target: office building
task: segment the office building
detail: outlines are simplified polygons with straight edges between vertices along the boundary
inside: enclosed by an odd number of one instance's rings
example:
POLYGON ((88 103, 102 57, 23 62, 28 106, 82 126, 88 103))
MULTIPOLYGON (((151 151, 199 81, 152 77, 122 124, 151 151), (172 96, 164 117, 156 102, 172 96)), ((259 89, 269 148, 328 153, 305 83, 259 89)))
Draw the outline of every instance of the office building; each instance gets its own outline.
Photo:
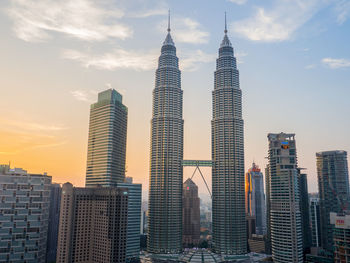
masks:
POLYGON ((87 160, 86 181, 86 187, 94 187, 98 185, 106 187, 110 186, 114 186, 118 183, 123 183, 125 176, 126 145, 127 131, 127 107, 122 102, 122 97, 115 89, 108 89, 98 94, 98 101, 91 105, 90 114, 87 160))
POLYGON ((307 179, 307 174, 300 172, 304 169, 298 167, 298 171, 297 175, 300 194, 300 201, 299 201, 301 216, 302 225, 303 239, 303 248, 304 254, 310 252, 311 242, 312 244, 311 237, 310 219, 309 200, 308 190, 307 179))
POLYGON ((320 247, 321 243, 321 238, 320 233, 321 229, 320 222, 320 215, 319 198, 310 198, 310 213, 311 231, 311 235, 312 247, 320 247))
POLYGON ((320 207, 321 231, 321 246, 326 250, 332 252, 333 242, 333 228, 330 222, 330 212, 341 213, 348 208, 349 200, 349 180, 348 176, 347 151, 327 151, 316 153, 318 182, 319 191, 320 207))
POLYGON ((62 190, 60 184, 52 183, 50 187, 50 204, 49 217, 48 226, 47 249, 47 253, 46 260, 48 263, 57 261, 56 260, 57 245, 58 235, 59 220, 60 212, 60 203, 62 190))
POLYGON ((333 233, 334 255, 334 262, 339 263, 346 263, 350 262, 350 215, 340 214, 336 214, 338 213, 331 212, 330 215, 330 224, 332 225, 333 229, 333 233))
POLYGON ((181 75, 176 54, 176 48, 170 33, 170 24, 168 27, 168 33, 161 49, 161 54, 158 61, 158 67, 156 71, 155 83, 155 87, 153 91, 153 107, 151 125, 151 140, 149 198, 148 248, 148 252, 159 254, 166 253, 178 253, 182 251, 182 195, 183 173, 182 161, 183 159, 183 129, 184 123, 182 114, 183 106, 183 92, 181 88, 181 75))
POLYGON ((255 217, 255 222, 256 228, 254 234, 262 235, 266 233, 266 214, 265 197, 264 190, 263 175, 259 167, 253 162, 252 166, 246 174, 245 181, 246 206, 246 211, 247 215, 255 217))
MULTIPOLYGON (((127 239, 126 258, 126 262, 129 262, 139 257, 140 249, 140 237, 141 215, 142 184, 124 183, 118 183, 117 186, 119 188, 124 188, 128 189, 128 196, 127 229, 127 239)), ((130 179, 127 181, 132 182, 130 179)))
POLYGON ((268 158, 268 167, 266 175, 267 185, 269 189, 267 192, 268 212, 270 234, 273 262, 280 263, 303 262, 303 246, 302 225, 300 207, 300 193, 298 183, 297 156, 296 149, 295 134, 288 134, 284 133, 274 134, 270 133, 268 136, 269 145, 268 158))
POLYGON ((243 123, 242 114, 242 93, 239 82, 239 74, 233 48, 227 34, 227 29, 225 24, 224 36, 219 49, 219 56, 216 62, 216 70, 214 74, 214 90, 212 94, 213 101, 212 135, 212 207, 213 249, 216 253, 220 253, 230 255, 241 255, 247 253, 246 219, 245 216, 245 188, 244 151, 243 123))
POLYGON ((265 253, 266 249, 266 247, 265 236, 263 235, 252 234, 252 235, 248 240, 249 251, 251 252, 260 253, 265 253))
POLYGON ((20 168, 10 169, 9 165, 0 165, 0 262, 23 263, 46 263, 46 250, 50 200, 50 193, 51 177, 44 174, 31 174, 20 168))
POLYGON ((82 188, 74 187, 69 183, 65 183, 62 188, 59 231, 57 250, 57 263, 83 262, 108 263, 126 262, 127 245, 128 201, 129 191, 127 188, 109 187, 98 187, 82 188))
POLYGON ((200 239, 200 200, 198 196, 198 186, 189 178, 183 183, 183 242, 186 247, 198 246, 200 239))

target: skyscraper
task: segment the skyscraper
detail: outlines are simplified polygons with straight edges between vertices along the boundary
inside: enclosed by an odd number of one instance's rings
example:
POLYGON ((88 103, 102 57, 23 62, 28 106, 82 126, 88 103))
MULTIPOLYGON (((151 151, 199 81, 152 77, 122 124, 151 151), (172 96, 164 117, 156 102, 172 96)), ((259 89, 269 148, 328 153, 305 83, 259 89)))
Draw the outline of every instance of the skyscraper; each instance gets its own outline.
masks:
POLYGON ((266 170, 267 189, 268 215, 268 226, 270 233, 273 261, 277 263, 295 263, 303 262, 303 248, 302 225, 300 207, 300 194, 298 182, 297 157, 296 151, 295 134, 290 134, 281 133, 277 134, 268 134, 269 146, 268 156, 269 162, 268 167, 266 170))
POLYGON ((57 250, 57 263, 81 262, 94 262, 107 263, 126 262, 127 240, 127 227, 128 199, 129 191, 127 188, 111 187, 96 187, 82 188, 74 187, 69 183, 65 183, 62 188, 62 194, 60 212, 60 220, 57 250))
POLYGON ((309 200, 308 190, 307 179, 307 174, 300 172, 304 169, 298 167, 298 173, 297 175, 299 188, 300 200, 299 202, 301 215, 302 228, 303 238, 303 248, 304 254, 308 253, 310 251, 311 243, 311 237, 310 219, 309 200))
POLYGON ((347 153, 346 151, 328 151, 316 153, 318 181, 320 205, 321 229, 321 245, 325 250, 332 251, 333 241, 333 231, 332 226, 330 223, 330 212, 341 213, 344 209, 349 209, 348 205, 349 201, 349 180, 348 176, 347 153))
POLYGON ((20 168, 10 169, 9 165, 0 165, 0 258, 0 262, 27 262, 46 263, 46 250, 49 213, 51 177, 44 174, 31 174, 20 168))
POLYGON ((261 235, 265 234, 266 230, 266 211, 265 200, 263 179, 263 175, 259 167, 254 163, 251 167, 246 174, 246 179, 245 183, 246 191, 246 213, 251 216, 255 216, 255 223, 256 227, 255 232, 256 234, 261 235))
POLYGON ((122 104, 122 96, 115 90, 109 89, 99 93, 97 102, 91 105, 90 114, 89 134, 88 145, 86 183, 86 187, 93 187, 97 185, 106 186, 114 186, 119 182, 124 182, 125 174, 126 145, 127 129, 127 107, 122 104))
POLYGON ((320 247, 321 245, 321 238, 320 234, 321 230, 320 225, 320 215, 319 198, 310 198, 310 214, 311 228, 311 232, 312 246, 315 247, 320 247))
POLYGON ((242 107, 242 94, 239 82, 239 73, 237 69, 237 64, 232 45, 227 35, 226 20, 225 23, 225 34, 219 49, 219 56, 216 62, 216 70, 214 75, 213 108, 212 131, 212 159, 213 163, 212 172, 212 188, 213 244, 215 252, 231 255, 236 255, 245 254, 247 250, 246 222, 245 215, 244 160, 244 143, 243 130, 242 107))
POLYGON ((176 55, 176 49, 170 33, 170 26, 168 26, 168 33, 161 49, 161 54, 159 58, 155 81, 155 87, 153 91, 153 108, 151 126, 150 178, 149 201, 148 247, 148 251, 152 253, 179 253, 182 249, 182 198, 183 170, 182 166, 183 154, 183 128, 184 122, 182 118, 182 97, 183 93, 181 89, 181 74, 178 65, 178 59, 176 55))
POLYGON ((198 186, 189 178, 183 183, 183 243, 188 246, 193 245, 198 246, 200 239, 200 200, 198 196, 198 186))
POLYGON ((60 184, 54 183, 52 183, 50 187, 50 205, 49 214, 48 227, 47 248, 47 252, 46 260, 48 263, 57 261, 56 260, 57 245, 58 235, 59 220, 60 210, 60 204, 62 188, 61 188, 60 184))

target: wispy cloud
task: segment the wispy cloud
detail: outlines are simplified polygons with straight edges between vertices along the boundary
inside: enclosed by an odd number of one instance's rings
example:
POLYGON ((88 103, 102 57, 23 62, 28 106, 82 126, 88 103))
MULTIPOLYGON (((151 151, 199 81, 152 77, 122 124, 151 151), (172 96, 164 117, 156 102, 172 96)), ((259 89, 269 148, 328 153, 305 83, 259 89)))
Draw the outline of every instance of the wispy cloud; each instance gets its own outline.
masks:
POLYGON ((316 64, 311 64, 307 65, 303 68, 310 70, 310 69, 314 69, 316 66, 316 64))
POLYGON ((140 18, 145 18, 153 16, 163 16, 168 14, 168 9, 164 7, 159 7, 161 8, 156 8, 144 10, 139 11, 131 13, 127 16, 131 17, 140 18))
POLYGON ((77 61, 83 66, 87 68, 94 68, 102 70, 130 69, 143 71, 150 70, 155 68, 157 55, 156 51, 151 51, 145 52, 120 49, 116 49, 112 51, 100 54, 95 54, 74 50, 67 50, 63 51, 62 56, 63 58, 77 61))
MULTIPOLYGON (((209 42, 209 36, 210 36, 209 32, 202 30, 200 23, 192 19, 188 18, 182 18, 176 17, 178 18, 172 18, 171 23, 173 28, 177 29, 171 32, 174 38, 175 42, 180 43, 197 44, 201 44, 209 42)), ((166 27, 167 23, 167 20, 163 20, 162 22, 158 24, 158 30, 161 32, 165 32, 166 27)))
POLYGON ((241 5, 245 4, 247 1, 248 0, 228 0, 228 1, 236 4, 241 5))
POLYGON ((0 120, 3 126, 14 128, 18 130, 22 130, 40 132, 60 131, 68 129, 68 127, 62 125, 56 124, 47 124, 34 122, 22 121, 24 120, 19 121, 8 119, 3 119, 1 118, 0 120))
POLYGON ((310 0, 306 1, 302 0, 276 0, 273 8, 268 10, 262 7, 258 7, 254 16, 234 23, 232 25, 234 32, 252 41, 273 42, 285 41, 291 39, 294 33, 303 25, 308 21, 328 2, 324 0, 310 0))
POLYGON ((28 42, 38 42, 47 40, 51 37, 53 32, 61 33, 76 38, 89 41, 102 41, 111 38, 115 38, 124 39, 132 35, 132 28, 117 21, 124 15, 121 10, 114 8, 112 0, 98 1, 104 5, 97 5, 96 1, 86 0, 12 0, 11 5, 7 10, 8 15, 12 18, 14 24, 13 28, 17 37, 28 42))
POLYGON ((86 102, 92 103, 93 102, 96 100, 96 95, 98 92, 94 90, 90 90, 86 91, 87 90, 83 90, 79 89, 81 90, 76 90, 70 91, 70 93, 76 100, 86 102))
POLYGON ((183 52, 179 54, 180 60, 180 68, 181 70, 190 72, 198 70, 200 65, 203 63, 207 63, 215 61, 215 54, 210 54, 206 53, 201 50, 197 49, 198 50, 190 50, 183 52))
POLYGON ((349 68, 350 66, 350 60, 342 58, 323 58, 322 61, 323 64, 332 69, 347 68, 349 68))
POLYGON ((244 51, 238 51, 240 52, 235 52, 235 55, 237 59, 237 63, 241 64, 245 63, 244 62, 243 58, 249 55, 248 54, 248 53, 244 51))
POLYGON ((350 19, 350 1, 346 0, 339 0, 335 7, 335 10, 337 14, 337 20, 338 24, 342 25, 349 17, 350 19))

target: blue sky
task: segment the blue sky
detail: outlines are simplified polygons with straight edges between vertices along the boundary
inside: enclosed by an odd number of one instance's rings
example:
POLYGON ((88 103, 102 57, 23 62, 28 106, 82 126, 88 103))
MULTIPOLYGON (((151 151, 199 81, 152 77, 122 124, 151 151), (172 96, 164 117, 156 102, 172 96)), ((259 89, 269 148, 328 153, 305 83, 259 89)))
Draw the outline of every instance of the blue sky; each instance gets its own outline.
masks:
MULTIPOLYGON (((151 113, 151 96, 154 85, 154 73, 162 42, 166 36, 167 12, 171 9, 171 32, 176 45, 182 72, 182 87, 184 91, 185 159, 210 159, 210 140, 211 96, 217 51, 223 36, 225 10, 227 14, 229 35, 239 62, 241 88, 243 92, 243 113, 245 124, 245 154, 247 171, 253 160, 262 168, 266 166, 267 132, 296 132, 299 165, 308 169, 310 191, 317 191, 316 161, 314 156, 317 151, 338 149, 350 151, 349 129, 350 40, 350 0, 182 0, 178 1, 146 0, 74 0, 4 0, 0 5, 1 58, 0 99, 0 161, 7 163, 10 159, 15 166, 38 172, 47 171, 58 182, 70 181, 78 185, 84 185, 89 111, 89 105, 95 101, 98 92, 111 87, 120 91, 129 110, 127 162, 128 174, 147 188, 149 168, 149 137, 151 113)), ((185 168, 185 179, 193 171, 185 168)), ((210 169, 204 172, 210 182, 210 169)), ((203 193, 205 186, 199 181, 203 193)))

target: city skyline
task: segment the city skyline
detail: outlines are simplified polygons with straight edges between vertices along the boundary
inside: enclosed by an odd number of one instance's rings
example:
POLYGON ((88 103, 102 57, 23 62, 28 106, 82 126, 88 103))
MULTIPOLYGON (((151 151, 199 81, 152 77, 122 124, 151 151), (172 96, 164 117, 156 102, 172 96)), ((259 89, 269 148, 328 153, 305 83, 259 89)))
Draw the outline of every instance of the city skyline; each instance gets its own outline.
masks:
MULTIPOLYGON (((79 34, 63 30, 62 23, 71 23, 74 27, 74 21, 57 18, 59 26, 47 25, 48 21, 41 21, 35 8, 40 9, 34 2, 28 1, 29 5, 16 1, 2 3, 0 17, 4 48, 0 51, 4 59, 0 65, 5 76, 0 82, 4 96, 1 96, 1 139, 0 160, 4 163, 11 161, 12 166, 22 167, 35 172, 48 172, 55 182, 63 183, 69 181, 78 186, 83 186, 85 182, 89 105, 99 91, 112 87, 121 92, 130 111, 130 130, 127 149, 127 174, 148 188, 149 136, 151 113, 151 91, 154 85, 153 73, 155 69, 156 52, 145 52, 146 58, 138 50, 157 50, 163 38, 159 25, 164 31, 167 11, 171 7, 174 18, 173 24, 174 40, 178 45, 183 73, 185 136, 184 159, 210 159, 210 130, 211 94, 216 48, 222 36, 224 9, 228 14, 231 40, 239 55, 243 96, 243 116, 246 125, 245 144, 245 154, 246 168, 253 160, 264 168, 267 146, 265 137, 268 132, 282 131, 297 133, 299 166, 307 168, 310 192, 317 192, 315 153, 324 150, 349 150, 350 145, 345 134, 349 127, 346 117, 350 111, 346 99, 350 93, 346 88, 349 63, 346 30, 349 26, 347 7, 343 0, 330 3, 312 1, 302 6, 300 2, 283 1, 289 8, 291 18, 298 10, 302 17, 294 27, 274 14, 284 8, 274 0, 263 6, 255 1, 239 1, 242 5, 231 2, 219 1, 212 16, 207 19, 211 4, 200 7, 194 5, 199 2, 172 4, 165 2, 153 9, 150 1, 142 7, 144 12, 128 12, 137 1, 127 7, 113 6, 115 10, 124 9, 125 15, 119 14, 116 24, 122 24, 134 30, 133 37, 116 26, 108 36, 107 29, 112 26, 98 16, 107 9, 85 0, 79 4, 90 3, 83 6, 82 13, 100 11, 99 15, 92 17, 98 21, 96 32, 83 31, 79 34), (271 25, 267 25, 270 38, 249 35, 246 27, 263 16, 273 18, 271 25), (135 52, 129 61, 122 60, 123 51, 135 52), (22 28, 20 21, 34 21, 33 28, 22 28), (285 99, 295 101, 294 109, 283 107, 285 99), (148 63, 142 64, 144 68, 134 68, 141 57, 148 63), (116 57, 125 64, 113 67, 116 57), (285 35, 277 35, 285 30, 274 27, 274 23, 286 30, 285 35), (268 118, 272 114, 277 114, 275 123, 268 118), (151 31, 144 24, 156 25, 151 31), (247 26, 239 23, 243 20, 248 20, 247 26), (274 103, 266 103, 272 95, 274 103), (285 118, 285 114, 292 114, 292 118, 285 118), (186 52, 197 55, 190 57, 186 52), (281 60, 289 62, 281 65, 281 60), (19 14, 25 7, 27 11, 19 14), (110 54, 116 48, 116 54, 110 54), (334 127, 331 133, 328 127, 334 127)), ((55 10, 65 10, 69 1, 63 1, 62 6, 54 5, 55 10)), ((198 181, 200 192, 205 192, 202 182, 198 181)), ((71 11, 74 15, 80 14, 74 5, 71 11)), ((185 180, 191 171, 185 168, 184 175, 185 180)), ((85 29, 91 29, 90 24, 84 24, 85 29)), ((210 185, 210 173, 205 173, 210 185)))

